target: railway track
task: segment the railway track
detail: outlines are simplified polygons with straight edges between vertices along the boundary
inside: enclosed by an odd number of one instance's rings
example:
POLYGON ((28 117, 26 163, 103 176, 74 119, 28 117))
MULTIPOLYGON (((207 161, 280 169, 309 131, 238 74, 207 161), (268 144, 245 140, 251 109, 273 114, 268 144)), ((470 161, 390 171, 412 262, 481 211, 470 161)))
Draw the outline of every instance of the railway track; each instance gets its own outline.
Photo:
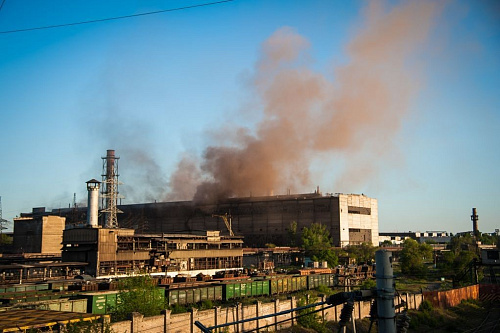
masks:
POLYGON ((493 333, 500 332, 500 308, 497 303, 494 307, 490 308, 488 312, 485 317, 478 326, 473 328, 469 330, 464 331, 463 333, 493 333))

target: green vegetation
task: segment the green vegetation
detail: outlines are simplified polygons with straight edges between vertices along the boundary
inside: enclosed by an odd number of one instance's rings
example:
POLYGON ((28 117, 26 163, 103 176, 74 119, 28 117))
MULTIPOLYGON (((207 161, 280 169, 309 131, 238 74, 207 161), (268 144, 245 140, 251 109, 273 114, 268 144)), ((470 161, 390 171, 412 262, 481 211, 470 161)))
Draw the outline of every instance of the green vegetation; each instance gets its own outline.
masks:
POLYGON ((162 290, 156 287, 151 277, 147 276, 138 276, 120 280, 119 288, 120 290, 116 307, 112 310, 112 317, 113 321, 118 321, 130 319, 132 312, 138 312, 145 316, 150 316, 159 315, 166 306, 164 295, 162 290))
POLYGON ((368 243, 363 243, 359 245, 351 245, 347 246, 345 250, 348 254, 350 258, 354 258, 358 264, 363 263, 370 263, 375 260, 375 253, 379 248, 374 246, 368 243))
MULTIPOLYGON (((313 329, 314 331, 322 333, 326 333, 327 329, 325 324, 320 322, 320 319, 318 313, 312 313, 314 310, 314 306, 306 309, 300 310, 297 313, 297 323, 305 328, 313 329)), ((299 307, 315 303, 317 299, 313 298, 309 298, 305 295, 298 300, 297 305, 299 307)))
POLYGON ((304 227, 302 234, 302 240, 303 246, 305 250, 306 256, 308 256, 314 261, 327 261, 331 268, 338 264, 338 257, 332 249, 332 245, 330 235, 328 230, 326 226, 317 223, 313 223, 309 228, 304 227))
POLYGON ((298 246, 297 229, 297 223, 296 221, 292 221, 290 225, 288 230, 289 246, 293 247, 298 246))
POLYGON ((489 306, 477 300, 462 301, 458 306, 447 309, 435 308, 427 301, 423 302, 418 311, 410 309, 409 314, 411 318, 410 327, 410 332, 456 332, 470 330, 476 328, 486 316, 488 311, 489 306))
POLYGON ((327 296, 332 295, 335 293, 336 293, 336 291, 329 287, 324 285, 320 285, 316 290, 319 294, 322 294, 327 296))
POLYGON ((404 241, 402 250, 400 256, 401 272, 406 275, 419 276, 426 276, 428 272, 428 268, 425 264, 425 259, 432 259, 433 253, 432 247, 428 244, 424 243, 420 244, 416 241, 409 238, 404 241))
POLYGON ((393 246, 393 243, 389 240, 384 240, 381 244, 380 243, 381 247, 393 246))
POLYGON ((366 279, 359 285, 359 289, 364 290, 369 290, 373 288, 376 288, 376 280, 372 279, 366 279))
POLYGON ((0 233, 0 245, 9 245, 13 243, 13 238, 10 236, 2 233, 1 235, 0 233))

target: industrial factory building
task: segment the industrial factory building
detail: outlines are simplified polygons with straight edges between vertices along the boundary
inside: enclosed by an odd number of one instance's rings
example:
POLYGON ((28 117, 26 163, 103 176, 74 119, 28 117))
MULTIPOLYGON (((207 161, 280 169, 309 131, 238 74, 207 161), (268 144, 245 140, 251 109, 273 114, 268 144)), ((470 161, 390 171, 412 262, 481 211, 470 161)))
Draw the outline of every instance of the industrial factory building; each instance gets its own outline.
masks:
MULTIPOLYGON (((103 160, 102 183, 94 179, 86 183, 89 193, 89 205, 99 206, 98 194, 101 189, 101 201, 100 217, 95 209, 92 217, 86 216, 93 221, 92 227, 135 229, 137 234, 151 234, 194 233, 209 230, 219 230, 224 235, 244 236, 245 247, 262 247, 269 243, 279 246, 297 245, 290 241, 290 228, 293 222, 297 223, 297 238, 300 237, 301 231, 313 223, 325 225, 330 232, 334 246, 344 246, 364 243, 379 244, 378 224, 378 201, 361 194, 322 194, 318 188, 314 193, 278 195, 259 197, 230 198, 214 203, 202 203, 191 201, 118 205, 118 158, 113 150, 108 150, 103 160)), ((51 214, 67 217, 66 226, 81 225, 82 217, 86 215, 86 210, 73 208, 53 210, 51 214)))
MULTIPOLYGON (((84 262, 89 264, 85 267, 85 273, 95 276, 112 276, 139 273, 160 273, 164 275, 171 275, 184 274, 195 275, 199 274, 212 275, 222 270, 242 269, 243 245, 242 237, 229 236, 225 237, 220 235, 220 231, 204 231, 200 233, 176 234, 139 234, 133 229, 119 228, 116 215, 119 211, 113 203, 108 201, 106 211, 105 227, 99 226, 98 197, 101 182, 94 179, 87 181, 88 199, 87 220, 85 224, 64 230, 62 241, 62 262, 84 262)), ((116 198, 116 195, 110 196, 116 198)))
MULTIPOLYGON (((53 216, 34 215, 29 217, 20 217, 14 219, 14 228, 13 247, 17 253, 38 253, 46 255, 51 255, 60 256, 61 252, 62 232, 65 227, 65 217, 53 216)), ((44 213, 45 209, 34 209, 33 212, 44 213)))
POLYGON ((323 195, 317 191, 315 193, 277 196, 238 198, 231 198, 216 204, 197 204, 191 201, 142 204, 118 206, 123 213, 118 215, 118 220, 121 227, 133 228, 141 232, 156 233, 189 232, 200 230, 220 230, 224 233, 229 233, 221 216, 227 215, 231 217, 232 232, 236 235, 244 236, 245 247, 263 247, 267 242, 280 246, 291 246, 289 228, 294 220, 297 224, 297 233, 314 223, 324 224, 330 232, 335 246, 343 246, 363 243, 364 242, 378 245, 378 207, 377 200, 364 195, 348 194, 329 194, 323 195))
POLYGON ((98 228, 88 227, 64 230, 62 258, 63 262, 86 262, 85 273, 94 276, 110 276, 144 272, 157 273, 173 276, 180 274, 196 275, 200 273, 206 275, 213 275, 218 271, 237 269, 242 269, 242 262, 243 254, 241 237, 221 237, 219 231, 208 231, 204 233, 194 234, 135 234, 134 229, 110 228, 98 228))
MULTIPOLYGON (((216 204, 198 204, 192 201, 147 203, 143 204, 118 205, 116 209, 124 212, 117 215, 118 224, 120 228, 136 229, 136 233, 145 234, 178 233, 189 233, 210 230, 220 230, 222 235, 230 235, 222 217, 226 214, 231 218, 232 230, 235 235, 244 237, 245 247, 262 247, 269 242, 278 246, 291 246, 289 229, 292 222, 297 222, 297 232, 299 236, 302 229, 314 223, 320 223, 327 226, 335 246, 346 246, 365 242, 379 245, 378 208, 377 200, 361 194, 324 194, 316 193, 259 197, 231 198, 216 204)), ((77 225, 86 214, 86 209, 75 210, 67 208, 54 210, 49 214, 67 217, 67 225, 77 225)), ((36 216, 36 212, 22 216, 36 216)))

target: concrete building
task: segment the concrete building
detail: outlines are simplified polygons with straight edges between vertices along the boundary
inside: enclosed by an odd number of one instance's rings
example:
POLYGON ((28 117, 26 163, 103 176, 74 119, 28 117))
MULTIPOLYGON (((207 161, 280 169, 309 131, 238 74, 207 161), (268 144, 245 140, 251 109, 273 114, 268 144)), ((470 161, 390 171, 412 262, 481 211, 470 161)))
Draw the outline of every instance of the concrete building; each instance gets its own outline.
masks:
POLYGON ((63 217, 49 215, 45 216, 36 215, 28 217, 14 218, 14 227, 13 246, 14 252, 21 253, 36 253, 61 256, 61 252, 63 233, 65 226, 65 218, 63 217))
POLYGON ((174 276, 181 274, 196 275, 200 273, 207 275, 212 275, 222 270, 242 269, 242 237, 221 236, 218 231, 208 231, 196 234, 135 234, 134 229, 110 228, 95 228, 89 227, 64 230, 62 258, 63 262, 88 262, 84 273, 95 276, 110 276, 137 273, 161 273, 165 275, 174 276))
POLYGON ((450 234, 445 231, 437 231, 415 232, 410 231, 406 232, 379 232, 379 242, 390 241, 394 245, 401 245, 404 241, 406 239, 410 238, 422 243, 429 241, 436 244, 445 244, 450 242, 451 238, 450 234))
MULTIPOLYGON (((365 242, 379 245, 378 212, 378 199, 356 194, 322 194, 318 191, 313 193, 269 196, 261 197, 230 198, 214 204, 197 203, 192 201, 147 203, 141 204, 119 205, 118 209, 124 213, 118 215, 118 223, 121 228, 135 229, 137 233, 188 233, 207 230, 220 230, 222 235, 230 235, 224 222, 219 216, 227 214, 231 216, 232 230, 235 235, 243 236, 246 247, 264 247, 267 242, 280 246, 291 246, 289 228, 293 221, 297 223, 297 238, 300 238, 300 234, 304 227, 308 227, 313 223, 320 223, 327 226, 335 246, 345 246, 365 242)), ((77 225, 86 219, 84 209, 77 210, 69 208, 52 210, 52 214, 68 217, 68 225, 77 225)))
POLYGON ((232 231, 237 235, 244 236, 245 246, 250 247, 262 247, 267 243, 272 243, 279 246, 291 246, 289 229, 292 222, 296 221, 298 236, 304 227, 308 227, 313 223, 320 223, 327 226, 335 246, 343 246, 365 242, 378 245, 378 205, 377 200, 364 195, 348 194, 323 194, 316 193, 260 197, 232 198, 216 204, 197 204, 191 201, 128 205, 118 206, 123 212, 119 217, 120 226, 137 229, 142 232, 180 232, 200 230, 221 230, 223 234, 228 234, 224 221, 217 216, 228 214, 232 217, 232 231))

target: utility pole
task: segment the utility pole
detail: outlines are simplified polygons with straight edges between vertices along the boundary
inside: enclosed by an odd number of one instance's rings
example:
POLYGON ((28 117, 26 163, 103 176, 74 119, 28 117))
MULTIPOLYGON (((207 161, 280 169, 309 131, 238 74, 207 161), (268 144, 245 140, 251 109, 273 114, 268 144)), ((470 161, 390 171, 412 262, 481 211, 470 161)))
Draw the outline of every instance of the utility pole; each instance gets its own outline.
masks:
POLYGON ((380 333, 396 333, 396 324, 394 298, 395 293, 394 284, 394 280, 392 262, 392 252, 385 250, 379 250, 375 252, 376 264, 376 276, 377 298, 378 328, 380 333))

